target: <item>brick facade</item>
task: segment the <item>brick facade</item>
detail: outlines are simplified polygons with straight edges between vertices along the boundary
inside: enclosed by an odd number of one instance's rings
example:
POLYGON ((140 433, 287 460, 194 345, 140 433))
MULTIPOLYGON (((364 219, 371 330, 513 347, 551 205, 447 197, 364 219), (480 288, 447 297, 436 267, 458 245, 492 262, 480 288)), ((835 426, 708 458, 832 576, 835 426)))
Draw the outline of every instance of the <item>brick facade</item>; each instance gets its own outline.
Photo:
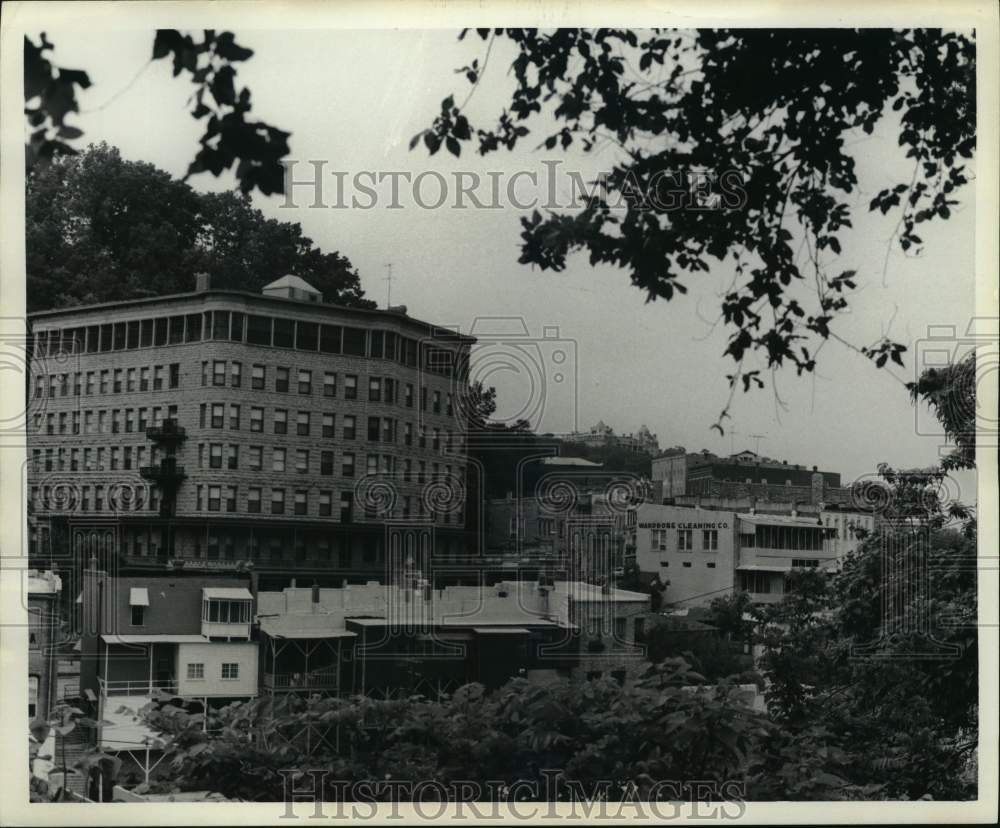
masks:
POLYGON ((459 396, 471 341, 393 311, 363 311, 230 291, 205 292, 35 314, 31 318, 37 368, 29 383, 28 491, 31 498, 32 554, 41 560, 51 556, 52 518, 76 521, 105 517, 114 524, 121 558, 137 566, 170 560, 201 568, 227 568, 248 560, 261 571, 296 567, 345 575, 384 566, 385 524, 390 521, 430 526, 445 551, 463 551, 466 470, 463 420, 459 396), (171 419, 184 431, 183 440, 155 439, 146 431, 171 419), (246 341, 267 319, 274 319, 271 345, 246 341), (173 487, 168 475, 157 478, 165 460, 184 470, 173 487), (319 351, 332 342, 340 350, 363 348, 367 356, 319 351), (288 335, 299 348, 277 346, 279 331, 288 335), (263 366, 263 388, 255 387, 255 366, 263 366), (287 390, 278 390, 280 369, 286 369, 287 390), (308 429, 299 434, 300 412, 308 417, 308 429), (440 354, 453 368, 438 368, 440 354), (114 349, 102 350, 109 336, 114 349))

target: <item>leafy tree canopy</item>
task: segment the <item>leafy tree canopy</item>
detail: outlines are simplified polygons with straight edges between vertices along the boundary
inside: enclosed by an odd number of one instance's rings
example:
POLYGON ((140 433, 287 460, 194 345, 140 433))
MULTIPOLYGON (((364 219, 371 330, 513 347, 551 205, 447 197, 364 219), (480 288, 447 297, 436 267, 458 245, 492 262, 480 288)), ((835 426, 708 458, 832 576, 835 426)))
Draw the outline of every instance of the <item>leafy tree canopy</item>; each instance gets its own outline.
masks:
MULTIPOLYGON (((199 37, 169 29, 156 31, 149 62, 171 58, 174 77, 187 75, 195 88, 191 98, 190 116, 205 123, 205 131, 200 141, 200 148, 189 166, 187 176, 207 171, 217 177, 235 165, 234 173, 242 192, 249 193, 255 189, 266 195, 284 192, 284 169, 280 161, 290 152, 287 141, 290 134, 263 122, 249 119, 252 103, 250 90, 237 85, 237 64, 252 57, 253 52, 237 44, 232 33, 205 29, 199 37)), ((65 121, 68 115, 78 112, 77 89, 88 89, 92 84, 86 71, 57 67, 48 57, 55 47, 42 31, 37 44, 25 36, 24 43, 25 114, 30 132, 25 158, 27 170, 45 166, 57 157, 77 154, 78 150, 66 141, 81 138, 83 131, 65 121)))
POLYGON ((374 303, 364 298, 357 273, 347 258, 336 252, 323 252, 303 233, 300 224, 269 219, 252 206, 249 195, 234 192, 200 193, 150 164, 124 160, 117 149, 101 143, 76 156, 62 156, 32 171, 27 178, 26 223, 28 311, 193 290, 195 272, 209 273, 213 287, 255 291, 288 272, 302 277, 322 292, 326 301, 357 307, 374 307, 374 303))
MULTIPOLYGON (((649 298, 671 300, 718 261, 735 275, 722 299, 720 318, 730 335, 725 353, 737 367, 728 377, 732 389, 762 387, 761 370, 793 366, 798 374, 814 371, 819 348, 828 338, 841 339, 833 328, 836 317, 847 310, 852 291, 870 275, 838 267, 846 229, 857 219, 853 194, 860 189, 877 191, 867 210, 899 215, 894 240, 904 252, 917 253, 923 244, 917 227, 934 219, 948 219, 971 175, 967 165, 975 151, 975 45, 972 35, 933 29, 791 29, 757 30, 476 29, 486 45, 484 59, 458 70, 475 89, 499 40, 511 46, 516 87, 494 123, 478 128, 470 122, 455 94, 446 98, 432 124, 413 138, 411 149, 421 142, 433 156, 442 146, 457 156, 469 142, 483 155, 526 141, 543 113, 557 128, 540 137, 540 146, 550 149, 617 147, 620 159, 597 194, 576 212, 524 217, 520 262, 559 272, 573 251, 587 251, 591 263, 619 266, 649 298), (860 180, 850 144, 880 127, 894 134, 909 166, 905 178, 884 187, 860 180)), ((901 365, 906 346, 884 339, 858 349, 881 367, 891 360, 901 365)))

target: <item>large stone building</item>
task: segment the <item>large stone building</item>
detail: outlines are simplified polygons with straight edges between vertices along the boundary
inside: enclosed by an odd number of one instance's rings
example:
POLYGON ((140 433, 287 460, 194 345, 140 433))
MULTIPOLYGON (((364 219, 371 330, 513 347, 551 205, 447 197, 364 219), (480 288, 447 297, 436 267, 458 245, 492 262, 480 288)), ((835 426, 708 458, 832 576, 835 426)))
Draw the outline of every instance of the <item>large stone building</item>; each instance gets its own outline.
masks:
POLYGON ((749 450, 725 458, 706 451, 691 453, 680 447, 675 447, 652 459, 651 475, 660 501, 686 496, 697 496, 722 498, 753 497, 764 500, 818 504, 825 503, 844 504, 850 502, 850 489, 841 486, 841 474, 760 456, 749 450))
POLYGON ((648 427, 644 423, 636 433, 617 434, 612 427, 599 420, 595 425, 585 432, 577 432, 567 435, 566 440, 570 442, 580 443, 592 448, 619 448, 636 453, 644 453, 655 457, 660 451, 657 436, 649 431, 648 427))
POLYGON ((93 556, 120 572, 181 571, 251 572, 275 587, 287 583, 289 574, 306 573, 334 584, 352 576, 383 577, 407 542, 423 564, 429 556, 463 557, 471 545, 465 529, 466 466, 461 408, 456 399, 473 339, 409 317, 404 309, 362 310, 323 304, 320 294, 299 278, 284 277, 256 293, 211 289, 204 281, 190 293, 39 312, 30 316, 36 367, 29 386, 29 519, 31 559, 43 564, 73 558, 78 569, 93 556))

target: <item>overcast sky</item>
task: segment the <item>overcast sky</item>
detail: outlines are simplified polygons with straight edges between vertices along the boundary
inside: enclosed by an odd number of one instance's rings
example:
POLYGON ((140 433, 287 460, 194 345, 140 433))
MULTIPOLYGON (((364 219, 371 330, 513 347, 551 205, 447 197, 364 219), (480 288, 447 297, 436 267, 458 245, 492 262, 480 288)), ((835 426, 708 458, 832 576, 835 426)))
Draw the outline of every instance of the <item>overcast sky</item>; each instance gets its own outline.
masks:
MULTIPOLYGON (((500 392, 502 415, 523 409, 542 430, 586 429, 600 418, 622 433, 647 423, 662 445, 725 451, 759 447, 762 454, 840 472, 847 480, 871 472, 879 460, 903 467, 935 463, 941 439, 917 433, 916 415, 901 384, 834 341, 824 347, 816 376, 779 375, 778 390, 787 410, 778 410, 771 389, 735 397, 731 425, 738 434, 721 438, 710 428, 726 401, 732 362, 722 357, 727 332, 712 325, 719 312, 719 295, 734 275, 725 266, 687 282, 689 295, 648 304, 622 270, 590 267, 585 254, 574 257, 563 274, 543 273, 518 264, 521 211, 511 207, 498 210, 420 209, 404 186, 401 209, 309 209, 309 193, 296 194, 300 209, 281 209, 283 198, 255 196, 255 204, 269 216, 300 222, 321 249, 340 251, 356 265, 368 295, 385 306, 387 262, 393 264, 392 302, 406 304, 412 315, 469 331, 477 317, 520 317, 532 337, 556 326, 577 376, 574 405, 571 379, 546 393, 551 401, 540 420, 524 377, 500 369, 504 346, 485 347, 480 363, 500 392)), ((536 150, 541 129, 514 153, 500 152, 483 158, 464 152, 461 159, 407 150, 410 137, 429 124, 448 92, 463 98, 469 85, 453 70, 483 56, 483 43, 474 37, 458 43, 455 31, 252 31, 235 28, 238 41, 256 52, 240 69, 238 82, 252 88, 255 115, 290 132, 291 158, 326 161, 326 169, 346 172, 348 181, 360 171, 497 172, 533 171, 545 181, 545 161, 559 160, 588 179, 617 160, 609 148, 594 156, 536 150)), ((868 214, 866 205, 877 191, 910 175, 891 129, 862 137, 854 146, 861 179, 854 232, 843 236, 842 269, 857 269, 861 283, 851 316, 840 321, 837 331, 860 346, 887 335, 912 347, 900 379, 913 377, 915 348, 931 326, 952 326, 964 334, 973 312, 973 190, 968 189, 950 221, 922 227, 925 250, 920 258, 907 258, 895 246, 886 261, 887 242, 898 219, 868 214)), ((202 125, 185 113, 190 82, 172 78, 168 61, 153 63, 130 85, 151 54, 152 31, 88 32, 49 29, 57 65, 87 70, 94 85, 79 98, 84 112, 73 121, 86 132, 82 142, 104 140, 119 147, 125 158, 148 161, 180 177, 194 154, 202 125)), ((496 48, 467 112, 475 125, 498 113, 510 91, 509 52, 496 48)), ((216 190, 233 186, 233 178, 204 175, 190 181, 195 188, 216 190)), ((425 198, 433 201, 437 189, 428 182, 425 198)), ((545 368, 551 389, 556 366, 545 368)))

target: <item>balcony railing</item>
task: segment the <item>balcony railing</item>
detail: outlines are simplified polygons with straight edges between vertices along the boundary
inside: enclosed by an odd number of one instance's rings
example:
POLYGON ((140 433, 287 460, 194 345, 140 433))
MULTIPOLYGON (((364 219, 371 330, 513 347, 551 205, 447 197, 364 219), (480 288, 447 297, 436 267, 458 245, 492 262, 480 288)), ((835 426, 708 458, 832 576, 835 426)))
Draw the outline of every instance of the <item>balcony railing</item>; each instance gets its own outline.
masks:
POLYGON ((338 685, 338 679, 337 670, 333 668, 305 673, 264 673, 264 685, 266 689, 287 690, 310 689, 336 689, 338 685))
POLYGON ((186 477, 185 468, 176 464, 176 460, 165 459, 160 464, 140 467, 140 476, 145 479, 151 480, 162 485, 176 485, 186 477))
POLYGON ((186 437, 186 431, 183 427, 178 425, 177 421, 172 419, 168 419, 163 421, 161 425, 157 426, 150 426, 146 428, 146 433, 147 439, 157 442, 162 442, 166 443, 183 441, 186 437))
POLYGON ((102 694, 106 696, 146 696, 157 691, 171 693, 176 692, 176 682, 172 680, 155 680, 151 682, 147 680, 117 681, 109 681, 99 678, 99 686, 102 694))

